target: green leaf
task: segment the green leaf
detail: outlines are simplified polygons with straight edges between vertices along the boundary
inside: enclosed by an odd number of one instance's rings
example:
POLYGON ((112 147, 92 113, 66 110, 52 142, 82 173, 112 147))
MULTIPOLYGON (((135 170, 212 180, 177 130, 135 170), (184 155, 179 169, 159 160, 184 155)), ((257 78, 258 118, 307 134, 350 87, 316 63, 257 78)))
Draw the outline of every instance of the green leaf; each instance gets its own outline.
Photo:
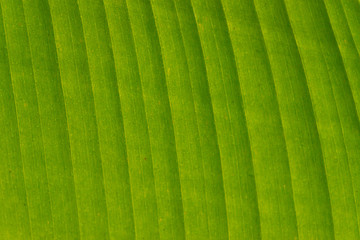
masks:
POLYGON ((0 239, 175 239, 201 240, 240 239, 360 239, 360 4, 357 0, 40 0, 0 0, 0 239))

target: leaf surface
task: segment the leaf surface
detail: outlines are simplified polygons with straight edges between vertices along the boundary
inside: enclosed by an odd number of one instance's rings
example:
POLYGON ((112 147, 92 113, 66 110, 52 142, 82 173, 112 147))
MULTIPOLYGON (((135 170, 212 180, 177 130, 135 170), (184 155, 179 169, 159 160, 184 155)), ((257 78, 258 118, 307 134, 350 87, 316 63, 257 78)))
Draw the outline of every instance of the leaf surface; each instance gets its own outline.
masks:
POLYGON ((356 0, 242 0, 4 0, 0 0, 0 161, 0 239, 7 239, 214 239, 360 239, 360 3, 356 0))

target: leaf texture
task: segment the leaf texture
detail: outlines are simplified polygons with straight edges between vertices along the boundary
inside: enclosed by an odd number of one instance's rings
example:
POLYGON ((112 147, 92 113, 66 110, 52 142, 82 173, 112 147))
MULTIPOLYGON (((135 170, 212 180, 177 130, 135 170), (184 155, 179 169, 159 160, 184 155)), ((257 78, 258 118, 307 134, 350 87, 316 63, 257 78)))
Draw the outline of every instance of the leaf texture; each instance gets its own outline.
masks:
POLYGON ((358 0, 241 0, 0 0, 0 191, 0 239, 186 239, 190 240, 251 239, 360 239, 360 4, 358 0))

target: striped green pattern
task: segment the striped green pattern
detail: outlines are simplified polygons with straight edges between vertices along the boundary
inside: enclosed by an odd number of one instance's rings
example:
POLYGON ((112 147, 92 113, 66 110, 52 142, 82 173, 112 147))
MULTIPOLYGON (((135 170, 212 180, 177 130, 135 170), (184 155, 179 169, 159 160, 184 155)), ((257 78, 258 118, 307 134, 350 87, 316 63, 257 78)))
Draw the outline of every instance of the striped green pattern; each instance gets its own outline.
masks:
POLYGON ((360 240, 360 0, 46 0, 0 0, 0 240, 45 239, 67 239, 182 240, 315 239, 360 240))

